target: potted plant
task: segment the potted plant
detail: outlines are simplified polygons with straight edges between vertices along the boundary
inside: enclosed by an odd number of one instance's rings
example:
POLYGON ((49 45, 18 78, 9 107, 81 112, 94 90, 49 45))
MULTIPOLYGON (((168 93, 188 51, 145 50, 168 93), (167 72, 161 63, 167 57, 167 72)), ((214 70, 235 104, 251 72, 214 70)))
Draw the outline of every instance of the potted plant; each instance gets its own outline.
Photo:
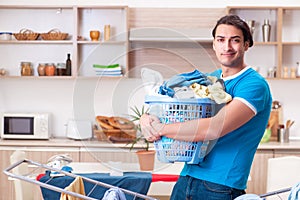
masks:
POLYGON ((144 105, 140 110, 135 106, 130 108, 132 110, 134 114, 132 115, 130 115, 132 119, 133 123, 134 122, 138 121, 137 125, 136 123, 136 128, 139 135, 136 138, 136 139, 131 142, 130 150, 132 150, 136 144, 140 144, 142 145, 142 149, 136 151, 136 155, 137 154, 140 166, 140 170, 145 171, 150 171, 154 169, 155 151, 156 150, 151 150, 149 149, 150 145, 150 142, 142 135, 141 134, 141 127, 139 123, 140 117, 144 114, 148 112, 148 108, 146 111, 144 105))

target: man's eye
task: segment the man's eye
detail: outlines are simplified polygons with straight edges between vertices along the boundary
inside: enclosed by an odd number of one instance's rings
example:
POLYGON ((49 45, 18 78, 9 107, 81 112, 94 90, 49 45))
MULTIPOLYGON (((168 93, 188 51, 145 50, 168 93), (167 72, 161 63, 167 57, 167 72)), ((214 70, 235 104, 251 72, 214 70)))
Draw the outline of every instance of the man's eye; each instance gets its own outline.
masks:
POLYGON ((224 39, 223 38, 219 38, 218 37, 217 42, 224 42, 224 39))
POLYGON ((235 43, 240 43, 240 39, 233 39, 232 42, 235 43))

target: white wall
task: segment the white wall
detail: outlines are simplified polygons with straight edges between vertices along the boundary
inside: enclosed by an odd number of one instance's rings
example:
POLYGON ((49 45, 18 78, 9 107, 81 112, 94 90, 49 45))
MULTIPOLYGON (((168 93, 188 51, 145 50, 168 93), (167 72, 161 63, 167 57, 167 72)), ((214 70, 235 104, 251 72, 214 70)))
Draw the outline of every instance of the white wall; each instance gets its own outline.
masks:
MULTIPOLYGON (((65 125, 70 118, 93 120, 95 115, 125 115, 129 111, 128 107, 132 105, 142 105, 145 93, 140 79, 122 79, 117 81, 109 79, 100 79, 54 80, 6 79, 0 81, 0 112, 6 111, 41 112, 52 112, 52 132, 54 136, 59 137, 65 136, 65 125)), ((115 5, 127 5, 131 7, 224 7, 228 5, 252 5, 293 6, 300 6, 299 0, 271 0, 267 1, 255 0, 251 1, 247 0, 223 1, 216 0, 204 1, 193 0, 183 1, 168 0, 162 1, 138 0, 118 1, 80 0, 76 1, 66 0, 49 0, 45 1, 35 0, 26 1, 16 0, 0 0, 0 5, 22 5, 26 4, 35 5, 115 5)), ((281 81, 279 80, 270 81, 271 90, 273 94, 274 100, 278 100, 282 103, 284 110, 284 120, 290 118, 297 121, 291 130, 291 136, 300 138, 300 115, 300 108, 298 104, 300 101, 300 96, 296 94, 300 80, 281 81)))

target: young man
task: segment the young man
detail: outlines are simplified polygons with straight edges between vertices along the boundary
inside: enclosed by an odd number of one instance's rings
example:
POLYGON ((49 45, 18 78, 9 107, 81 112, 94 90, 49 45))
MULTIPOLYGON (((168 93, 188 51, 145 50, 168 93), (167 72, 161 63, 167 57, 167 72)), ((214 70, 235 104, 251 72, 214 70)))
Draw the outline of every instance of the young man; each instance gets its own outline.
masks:
POLYGON ((210 118, 204 118, 178 123, 162 125, 157 117, 150 115, 143 115, 140 121, 142 132, 149 141, 154 141, 163 136, 179 140, 194 141, 199 141, 214 140, 215 144, 202 162, 196 165, 191 165, 185 164, 180 177, 175 186, 172 193, 171 199, 176 200, 192 199, 207 200, 213 199, 230 200, 245 193, 246 185, 254 155, 265 130, 269 117, 271 109, 272 99, 269 87, 264 78, 244 62, 244 53, 253 45, 253 41, 251 33, 247 24, 236 15, 228 15, 220 18, 212 32, 214 38, 213 43, 213 48, 221 68, 210 74, 222 79, 225 84, 226 92, 232 96, 233 100, 227 104, 214 116, 210 118))

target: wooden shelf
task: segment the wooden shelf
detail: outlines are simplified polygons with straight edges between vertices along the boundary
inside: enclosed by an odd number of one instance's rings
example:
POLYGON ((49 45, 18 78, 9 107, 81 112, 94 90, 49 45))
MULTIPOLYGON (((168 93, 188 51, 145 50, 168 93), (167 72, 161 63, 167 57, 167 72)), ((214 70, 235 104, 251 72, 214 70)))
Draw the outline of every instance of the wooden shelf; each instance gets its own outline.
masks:
POLYGON ((71 40, 10 40, 6 41, 0 41, 0 44, 73 44, 73 41, 71 40))
POLYGON ((123 45, 127 43, 127 41, 90 41, 86 40, 84 41, 77 41, 78 44, 85 44, 100 45, 123 45))
POLYGON ((300 45, 300 42, 282 42, 282 45, 300 45))
POLYGON ((273 45, 277 45, 280 43, 278 42, 255 42, 254 40, 254 45, 268 45, 272 46, 273 45))
MULTIPOLYGON (((94 63, 109 64, 115 58, 122 67, 122 71, 128 72, 128 55, 125 53, 128 52, 128 6, 15 6, 11 6, 0 6, 0 18, 7 19, 1 21, 0 25, 3 32, 9 32, 16 33, 25 28, 27 28, 38 33, 43 33, 56 28, 69 34, 68 40, 18 40, 0 41, 0 54, 4 55, 6 52, 10 52, 10 56, 1 60, 0 65, 11 75, 4 78, 25 78, 18 75, 20 63, 23 61, 31 62, 35 72, 39 63, 61 63, 66 61, 67 55, 71 53, 73 78, 80 75, 84 68, 86 62, 94 63), (101 32, 100 41, 96 42, 88 41, 77 41, 76 39, 80 36, 85 38, 89 38, 89 31, 95 29, 101 32), (104 26, 108 24, 111 26, 111 41, 103 41, 104 26), (93 55, 95 51, 95 45, 99 45, 101 53, 97 53, 97 56, 93 55), (121 58, 115 57, 121 54, 123 55, 121 58)), ((25 77, 28 79, 35 79, 56 78, 63 79, 63 77, 25 77)))
POLYGON ((253 53, 252 58, 248 60, 249 64, 256 66, 265 66, 267 70, 268 68, 276 66, 276 72, 278 80, 299 80, 299 78, 294 79, 288 78, 282 78, 283 74, 283 66, 292 67, 296 67, 296 62, 298 61, 300 52, 300 41, 296 41, 299 39, 298 33, 300 29, 298 29, 298 20, 300 16, 300 7, 286 7, 264 6, 260 7, 254 6, 228 6, 227 9, 227 13, 237 14, 238 15, 245 20, 250 19, 255 20, 254 45, 255 50, 256 54, 253 53), (261 42, 262 33, 261 26, 264 19, 269 19, 271 23, 271 37, 273 34, 273 38, 271 38, 271 42, 261 42))
POLYGON ((76 77, 74 76, 8 76, 4 75, 6 76, 0 76, 0 79, 73 79, 76 77))

